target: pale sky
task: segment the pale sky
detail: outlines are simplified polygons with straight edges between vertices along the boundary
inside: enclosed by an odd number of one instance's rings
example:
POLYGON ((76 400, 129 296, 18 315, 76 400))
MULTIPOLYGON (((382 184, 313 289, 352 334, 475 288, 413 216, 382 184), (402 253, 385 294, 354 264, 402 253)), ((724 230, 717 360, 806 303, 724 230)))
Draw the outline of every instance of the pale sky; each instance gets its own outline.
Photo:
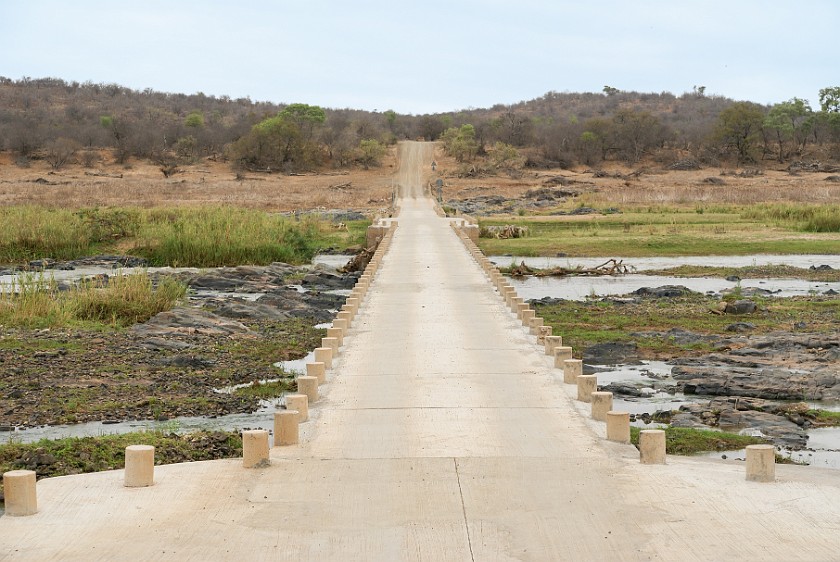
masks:
POLYGON ((384 1, 380 0, 238 0, 0 0, 0 75, 11 78, 51 76, 68 80, 116 83, 133 88, 192 94, 197 92, 281 103, 302 102, 336 108, 346 107, 417 114, 512 103, 538 97, 547 92, 600 92, 606 84, 622 90, 682 93, 702 84, 707 93, 770 104, 796 97, 805 98, 817 109, 819 88, 840 85, 840 3, 836 0, 635 0, 517 0, 384 1))

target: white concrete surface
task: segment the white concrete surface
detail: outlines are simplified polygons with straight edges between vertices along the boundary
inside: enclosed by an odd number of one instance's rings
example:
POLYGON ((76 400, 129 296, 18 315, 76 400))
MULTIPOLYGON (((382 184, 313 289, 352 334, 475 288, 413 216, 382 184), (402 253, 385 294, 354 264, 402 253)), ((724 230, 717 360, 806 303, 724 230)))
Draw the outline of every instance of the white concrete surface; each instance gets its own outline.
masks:
POLYGON ((404 194, 398 230, 355 320, 318 403, 310 405, 310 421, 301 425, 301 444, 271 450, 272 466, 244 471, 238 459, 157 467, 155 487, 123 489, 120 471, 45 480, 39 483, 39 514, 26 518, 0 518, 0 560, 425 560, 429 561, 680 560, 836 560, 840 554, 840 495, 837 472, 781 466, 774 484, 746 482, 742 466, 669 456, 668 465, 640 465, 636 448, 604 441, 604 424, 589 420, 573 403, 574 387, 562 385, 562 374, 501 300, 465 247, 422 194, 422 174, 433 159, 428 145, 407 142, 402 151, 400 179, 404 194))

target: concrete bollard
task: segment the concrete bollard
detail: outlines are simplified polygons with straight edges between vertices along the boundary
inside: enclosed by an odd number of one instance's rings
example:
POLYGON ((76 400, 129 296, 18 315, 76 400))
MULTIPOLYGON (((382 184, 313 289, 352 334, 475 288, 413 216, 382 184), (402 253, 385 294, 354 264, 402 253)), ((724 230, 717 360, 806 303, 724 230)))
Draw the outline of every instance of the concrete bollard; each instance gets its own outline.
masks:
POLYGON ((333 356, 337 355, 339 348, 339 343, 337 338, 333 337, 326 337, 322 339, 322 347, 330 347, 333 351, 333 356))
POLYGON ((639 440, 640 460, 641 464, 666 464, 666 435, 664 430, 641 430, 639 440))
POLYGON ((309 404, 315 403, 319 399, 318 386, 318 380, 316 377, 308 376, 301 376, 297 378, 298 393, 304 394, 307 396, 309 404))
POLYGON ((522 297, 513 296, 511 299, 510 307, 514 313, 518 313, 520 305, 524 303, 524 298, 522 297))
POLYGON ((315 362, 319 362, 324 364, 326 369, 331 369, 332 365, 333 349, 329 347, 314 348, 314 358, 315 362))
POLYGON ((5 514, 11 516, 27 516, 37 514, 36 472, 31 470, 13 470, 3 473, 3 480, 5 499, 5 514))
MULTIPOLYGON (((566 359, 562 361, 562 367, 564 374, 564 383, 569 384, 577 384, 577 378, 582 375, 582 361, 574 359, 566 359)), ((557 355, 557 350, 555 352, 557 355)))
POLYGON ((247 430, 242 432, 243 454, 243 468, 262 468, 270 465, 269 454, 269 444, 268 431, 264 430, 247 430))
POLYGON ((537 335, 537 345, 545 345, 545 338, 551 336, 552 332, 552 327, 543 325, 539 327, 539 332, 537 335))
POLYGON ((345 323, 345 327, 349 329, 352 319, 352 312, 348 310, 343 310, 338 312, 336 316, 337 321, 342 321, 345 323))
POLYGON ((530 328, 530 334, 532 335, 539 336, 540 330, 544 324, 544 318, 535 317, 530 320, 529 326, 530 328))
POLYGON ((332 323, 332 327, 334 328, 338 328, 342 330, 342 334, 346 332, 348 328, 348 321, 343 319, 336 318, 332 323))
POLYGON ((528 308, 523 310, 520 315, 520 318, 524 326, 530 326, 530 322, 535 318, 536 312, 532 309, 528 308))
POLYGON ((145 487, 152 486, 154 482, 154 447, 149 445, 131 445, 126 447, 125 452, 125 464, 124 487, 145 487))
POLYGON ((630 443, 630 435, 629 412, 608 411, 606 419, 606 437, 608 440, 622 443, 630 443))
POLYGON ((354 315, 357 313, 360 302, 360 298, 351 296, 346 299, 345 304, 351 307, 354 315))
POLYGON ((341 328, 327 328, 327 337, 335 338, 337 341, 338 347, 342 347, 343 343, 344 330, 341 328))
POLYGON ((605 422, 607 418, 607 412, 611 411, 613 407, 613 396, 612 392, 596 391, 591 393, 591 418, 595 420, 605 422))
POLYGON ((555 349, 562 346, 562 336, 549 335, 545 337, 545 355, 554 356, 555 349))
POLYGON ((765 444, 749 445, 746 448, 746 480, 758 482, 775 482, 775 449, 773 445, 765 444))
POLYGON ((299 412, 295 410, 286 410, 275 412, 274 417, 274 446, 285 446, 298 444, 299 440, 299 412))
POLYGON ((306 375, 317 379, 319 385, 324 383, 326 380, 326 371, 325 364, 321 362, 315 362, 311 363, 306 363, 306 375))
POLYGON ((301 423, 308 421, 308 397, 304 394, 287 394, 285 397, 286 410, 298 411, 298 422, 301 423))
MULTIPOLYGON (((597 375, 581 375, 576 376, 577 390, 577 400, 586 403, 591 403, 591 394, 597 390, 597 375)), ((564 378, 565 376, 565 368, 564 370, 564 378)))
POLYGON ((554 350, 554 358, 555 368, 564 369, 564 361, 572 359, 572 348, 567 346, 557 346, 554 350))

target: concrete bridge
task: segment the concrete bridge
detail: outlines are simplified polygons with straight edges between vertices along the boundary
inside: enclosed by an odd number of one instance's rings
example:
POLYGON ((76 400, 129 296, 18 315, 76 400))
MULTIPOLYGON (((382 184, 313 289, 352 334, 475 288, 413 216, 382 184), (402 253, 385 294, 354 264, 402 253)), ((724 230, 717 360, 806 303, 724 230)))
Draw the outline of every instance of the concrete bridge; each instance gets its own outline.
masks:
POLYGON ((313 379, 301 379, 301 392, 309 392, 308 421, 299 424, 294 413, 279 417, 275 439, 293 443, 262 450, 264 435, 249 435, 248 469, 240 459, 155 467, 153 487, 124 487, 124 470, 39 481, 37 514, 0 519, 0 560, 426 560, 430 561, 601 560, 840 560, 840 475, 834 471, 779 465, 773 483, 746 481, 744 465, 668 456, 666 464, 641 464, 635 447, 606 440, 605 424, 589 419, 589 404, 576 401, 577 387, 563 382, 564 373, 517 318, 445 218, 439 217, 421 188, 433 157, 430 144, 406 143, 401 146, 401 211, 377 259, 380 264, 366 292, 364 280, 341 320, 351 318, 350 327, 331 335, 344 337, 338 354, 321 349, 322 362, 333 361, 329 369, 312 368, 313 379))

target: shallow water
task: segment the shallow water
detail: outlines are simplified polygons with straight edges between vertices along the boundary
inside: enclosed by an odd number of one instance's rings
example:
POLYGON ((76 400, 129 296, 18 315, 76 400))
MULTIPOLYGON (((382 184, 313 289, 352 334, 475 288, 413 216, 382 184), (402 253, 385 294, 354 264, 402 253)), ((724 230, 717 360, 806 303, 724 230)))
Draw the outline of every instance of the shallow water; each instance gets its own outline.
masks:
MULTIPOLYGON (((653 270, 677 267, 683 265, 726 267, 740 267, 766 265, 787 265, 806 269, 811 266, 827 265, 840 270, 840 255, 803 254, 787 255, 757 254, 742 256, 686 256, 664 257, 620 257, 614 258, 637 271, 653 270)), ((605 257, 533 257, 511 256, 489 256, 490 261, 504 268, 512 264, 518 265, 524 261, 527 266, 535 268, 566 267, 595 267, 607 261, 605 257)))
POLYGON ((587 277, 576 276, 566 277, 539 277, 509 278, 508 282, 514 287, 518 295, 528 300, 548 297, 580 301, 592 296, 602 296, 625 295, 644 287, 658 287, 664 285, 682 285, 693 291, 701 293, 719 293, 726 289, 732 289, 740 285, 741 289, 756 288, 772 291, 774 296, 787 297, 823 293, 831 289, 840 293, 840 282, 829 283, 808 281, 797 279, 745 279, 739 282, 732 282, 717 278, 682 278, 666 276, 653 276, 637 274, 629 274, 615 277, 609 276, 587 277))

